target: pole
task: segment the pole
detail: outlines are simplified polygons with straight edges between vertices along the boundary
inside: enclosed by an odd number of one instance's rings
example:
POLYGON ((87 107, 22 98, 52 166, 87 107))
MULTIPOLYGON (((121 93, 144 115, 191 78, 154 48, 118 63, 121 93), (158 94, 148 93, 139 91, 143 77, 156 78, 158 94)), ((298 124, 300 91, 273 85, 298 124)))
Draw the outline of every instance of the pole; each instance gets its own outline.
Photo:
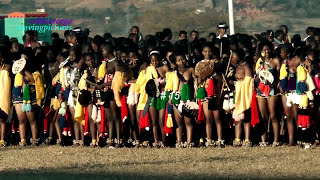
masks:
POLYGON ((230 32, 230 35, 233 35, 234 33, 234 25, 233 10, 233 4, 232 0, 228 0, 228 4, 229 16, 230 32))

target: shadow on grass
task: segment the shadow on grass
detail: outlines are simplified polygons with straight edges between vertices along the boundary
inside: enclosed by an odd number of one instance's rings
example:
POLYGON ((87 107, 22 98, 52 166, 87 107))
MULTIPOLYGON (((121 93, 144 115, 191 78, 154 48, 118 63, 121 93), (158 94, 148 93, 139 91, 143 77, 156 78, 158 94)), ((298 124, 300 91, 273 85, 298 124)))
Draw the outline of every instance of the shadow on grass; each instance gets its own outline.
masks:
POLYGON ((95 180, 95 179, 99 180, 104 179, 104 180, 115 179, 123 179, 128 180, 126 179, 148 180, 152 179, 153 180, 176 179, 193 179, 191 180, 198 179, 293 179, 298 178, 293 176, 291 177, 284 177, 272 176, 268 177, 259 175, 254 173, 249 176, 230 175, 198 175, 186 173, 187 174, 177 176, 168 174, 158 175, 152 175, 130 174, 126 173, 124 168, 123 173, 113 172, 109 172, 87 173, 79 172, 78 174, 74 173, 62 172, 66 170, 62 168, 58 169, 41 169, 37 170, 25 169, 20 170, 12 169, 10 170, 0 171, 0 179, 1 179, 28 180, 38 179, 43 180, 59 180, 63 179, 72 180, 95 180))

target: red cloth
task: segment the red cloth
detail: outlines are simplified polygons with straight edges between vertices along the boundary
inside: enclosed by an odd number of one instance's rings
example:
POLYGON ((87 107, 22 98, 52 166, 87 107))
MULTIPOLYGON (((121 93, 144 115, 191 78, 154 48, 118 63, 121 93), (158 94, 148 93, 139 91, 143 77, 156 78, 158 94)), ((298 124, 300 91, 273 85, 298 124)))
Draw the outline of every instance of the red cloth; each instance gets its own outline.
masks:
POLYGON ((105 116, 104 107, 102 106, 100 106, 101 117, 100 128, 100 135, 98 136, 103 137, 105 136, 105 129, 106 131, 105 124, 105 116))
POLYGON ((44 128, 44 134, 46 134, 48 129, 48 119, 46 115, 50 110, 50 107, 49 106, 45 106, 44 109, 44 114, 45 116, 43 120, 44 128))
POLYGON ((252 96, 251 112, 251 124, 254 128, 259 122, 259 117, 257 103, 256 96, 256 92, 254 89, 252 96))
POLYGON ((11 129, 12 133, 15 133, 14 121, 14 117, 11 122, 11 129))
POLYGON ((140 114, 139 124, 140 128, 139 129, 141 133, 145 128, 149 127, 150 129, 150 117, 149 110, 144 117, 142 114, 143 111, 141 109, 140 114))
POLYGON ((199 109, 198 110, 198 122, 199 124, 204 123, 205 123, 205 118, 203 108, 201 101, 202 100, 198 100, 199 109))
POLYGON ((121 119, 123 123, 128 117, 128 109, 126 101, 126 96, 124 95, 122 95, 121 102, 121 119))
POLYGON ((258 87, 261 91, 262 92, 266 95, 264 96, 268 96, 270 92, 270 86, 268 85, 264 85, 261 81, 258 87))
POLYGON ((298 121, 297 123, 299 128, 302 128, 300 129, 305 130, 310 127, 310 116, 308 115, 298 115, 298 121))
POLYGON ((67 129, 69 137, 70 136, 71 136, 72 123, 71 120, 68 108, 66 114, 67 115, 65 115, 68 126, 67 129))
POLYGON ((85 136, 89 135, 89 131, 88 133, 89 127, 89 116, 88 111, 86 106, 85 108, 85 119, 84 130, 84 134, 85 136))
POLYGON ((210 78, 209 80, 207 89, 206 89, 208 97, 211 97, 216 95, 216 91, 214 82, 213 78, 210 78))
POLYGON ((314 78, 314 82, 316 87, 315 93, 318 94, 320 93, 320 78, 315 76, 314 78))
POLYGON ((164 127, 164 133, 167 134, 172 134, 172 128, 167 127, 167 118, 168 114, 167 107, 166 108, 165 115, 165 119, 164 124, 165 122, 164 127))

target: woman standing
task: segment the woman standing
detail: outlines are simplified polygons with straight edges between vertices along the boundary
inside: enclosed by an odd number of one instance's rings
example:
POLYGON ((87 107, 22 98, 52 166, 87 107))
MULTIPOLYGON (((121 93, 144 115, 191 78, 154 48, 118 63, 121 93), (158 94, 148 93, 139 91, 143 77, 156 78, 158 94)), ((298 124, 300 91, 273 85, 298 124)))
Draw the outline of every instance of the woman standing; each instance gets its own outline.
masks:
POLYGON ((21 56, 21 59, 15 62, 13 66, 13 73, 15 74, 13 94, 14 105, 16 110, 19 121, 20 138, 21 138, 20 146, 27 146, 26 139, 26 124, 28 119, 31 127, 32 136, 31 143, 32 146, 38 146, 38 141, 37 137, 38 129, 36 121, 34 109, 37 106, 41 106, 41 100, 44 96, 44 89, 41 78, 41 75, 39 71, 42 67, 37 67, 37 63, 33 64, 32 61, 34 60, 30 49, 25 49, 21 56))
POLYGON ((267 126, 269 119, 271 120, 274 134, 273 146, 279 146, 278 138, 279 136, 279 123, 276 114, 276 110, 277 104, 280 99, 280 92, 277 86, 278 84, 278 76, 280 68, 280 62, 278 58, 273 58, 273 46, 271 42, 267 41, 262 41, 257 49, 261 52, 261 56, 258 60, 255 66, 255 82, 257 93, 257 102, 258 106, 261 116, 261 120, 263 131, 261 138, 260 146, 264 147, 267 146, 266 138, 267 126))
MULTIPOLYGON (((172 98, 171 103, 177 106, 182 103, 186 103, 188 101, 192 101, 194 98, 193 86, 193 82, 196 78, 195 77, 195 73, 194 68, 186 66, 186 59, 184 55, 180 54, 176 54, 175 57, 175 63, 177 67, 177 71, 176 69, 175 72, 178 78, 178 91, 174 93, 172 98)), ((179 113, 178 107, 174 109, 174 115, 177 125, 176 134, 177 138, 177 142, 176 147, 193 147, 194 145, 192 141, 193 128, 193 124, 192 119, 193 118, 187 117, 180 112, 179 113), (184 123, 186 125, 187 141, 185 145, 184 146, 182 142, 183 138, 183 127, 184 123)))

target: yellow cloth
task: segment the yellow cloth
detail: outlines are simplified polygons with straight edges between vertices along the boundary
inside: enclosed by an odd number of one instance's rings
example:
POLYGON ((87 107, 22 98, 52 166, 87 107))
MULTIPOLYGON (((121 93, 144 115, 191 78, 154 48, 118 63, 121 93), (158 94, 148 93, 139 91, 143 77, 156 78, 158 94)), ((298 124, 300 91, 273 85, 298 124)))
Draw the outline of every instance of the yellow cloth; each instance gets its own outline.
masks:
POLYGON ((85 123, 84 116, 85 113, 83 105, 82 107, 81 104, 78 102, 77 101, 75 108, 75 113, 74 117, 75 121, 76 121, 82 125, 86 124, 85 123))
POLYGON ((146 70, 146 75, 147 81, 151 79, 158 79, 158 74, 155 67, 151 65, 147 67, 146 70))
POLYGON ((238 81, 236 81, 235 86, 235 92, 236 90, 235 99, 235 108, 236 114, 239 114, 243 112, 251 107, 252 98, 253 90, 253 81, 252 77, 248 76, 246 76, 244 80, 238 81))
POLYGON ((41 74, 37 71, 33 73, 33 77, 35 82, 36 96, 36 102, 40 107, 41 105, 41 101, 44 97, 45 94, 44 87, 41 76, 41 74))
POLYGON ((148 97, 145 91, 146 79, 146 70, 142 70, 139 74, 139 75, 136 82, 136 93, 139 94, 140 94, 138 103, 137 108, 137 110, 143 110, 146 103, 148 97))
POLYGON ((286 64, 282 64, 280 70, 280 78, 279 76, 280 80, 285 79, 288 75, 286 67, 286 64))
POLYGON ((56 98, 51 98, 50 107, 52 107, 54 110, 58 110, 60 107, 60 103, 58 99, 56 98))
POLYGON ((106 72, 106 68, 107 62, 106 61, 102 61, 102 63, 99 68, 98 73, 98 77, 99 81, 100 79, 104 79, 106 72))
POLYGON ((179 79, 177 73, 178 72, 173 72, 171 77, 173 82, 172 81, 173 85, 173 89, 171 89, 175 92, 179 90, 179 79))
POLYGON ((301 95, 301 96, 299 104, 299 107, 302 108, 307 108, 308 104, 308 99, 306 94, 305 94, 301 95))
POLYGON ((261 65, 262 60, 261 57, 257 60, 255 68, 256 73, 257 71, 261 65))
POLYGON ((58 72, 54 78, 52 80, 52 84, 53 86, 56 85, 60 77, 60 72, 58 72))
POLYGON ((66 83, 65 72, 65 68, 62 67, 60 70, 59 76, 61 76, 59 78, 62 89, 63 90, 67 89, 66 88, 66 83))
POLYGON ((303 67, 300 65, 297 67, 297 76, 298 82, 305 81, 307 78, 307 70, 303 67))
POLYGON ((173 87, 173 79, 170 77, 172 77, 172 73, 174 72, 167 72, 166 75, 166 80, 165 91, 172 91, 173 87))
POLYGON ((23 77, 21 73, 17 73, 15 76, 14 82, 14 86, 18 87, 18 86, 22 87, 23 83, 23 77))
MULTIPOLYGON (((11 84, 10 73, 6 70, 2 70, 4 69, 0 70, 0 80, 1 78, 0 85, 1 90, 0 93, 0 109, 3 111, 8 115, 9 113, 11 102, 11 84)), ((19 72, 18 74, 20 74, 19 72)))
POLYGON ((140 93, 138 105, 137 106, 137 110, 143 110, 147 101, 148 97, 145 90, 146 83, 151 79, 158 79, 158 75, 156 70, 154 66, 151 65, 147 67, 146 70, 142 70, 139 75, 136 84, 137 84, 136 91, 139 95, 140 93))
POLYGON ((173 126, 172 114, 168 114, 167 117, 167 121, 166 125, 168 128, 172 128, 173 126))
POLYGON ((308 87, 308 89, 306 93, 309 100, 314 100, 314 97, 312 92, 315 88, 315 85, 313 80, 309 73, 307 73, 307 76, 306 83, 308 87))
POLYGON ((116 103, 118 107, 121 107, 121 100, 120 93, 123 86, 123 82, 124 72, 116 71, 113 78, 111 86, 112 91, 113 89, 114 94, 114 98, 116 103))
POLYGON ((79 84, 78 83, 79 90, 87 90, 87 84, 86 80, 88 76, 87 70, 86 69, 80 79, 79 84))
POLYGON ((179 79, 176 72, 167 72, 166 75, 166 82, 165 91, 178 91, 179 87, 179 79))

